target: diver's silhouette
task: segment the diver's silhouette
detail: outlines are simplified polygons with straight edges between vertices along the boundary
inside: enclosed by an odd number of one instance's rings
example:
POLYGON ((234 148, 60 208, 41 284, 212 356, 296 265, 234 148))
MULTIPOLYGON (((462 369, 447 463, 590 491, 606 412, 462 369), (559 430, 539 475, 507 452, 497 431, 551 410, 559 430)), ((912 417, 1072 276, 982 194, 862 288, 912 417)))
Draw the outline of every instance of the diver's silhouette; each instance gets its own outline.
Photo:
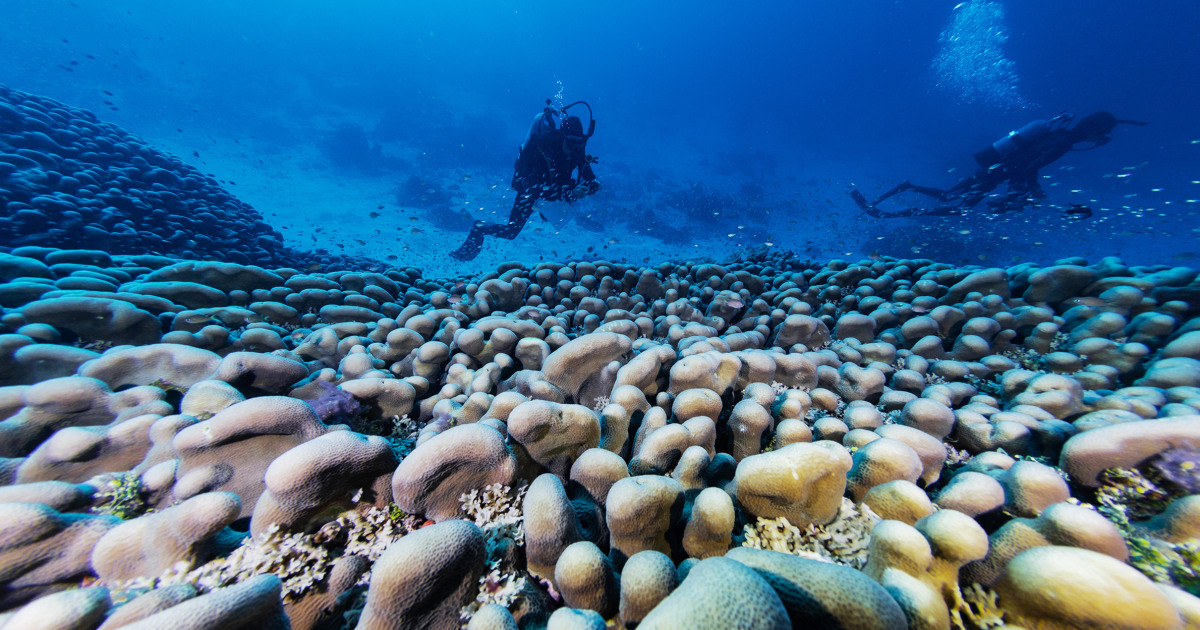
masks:
POLYGON ((547 99, 547 107, 535 117, 529 133, 521 147, 515 165, 511 185, 518 192, 506 223, 488 223, 477 221, 461 246, 449 255, 463 261, 474 259, 481 250, 485 236, 493 236, 510 240, 516 238, 533 212, 535 202, 539 200, 553 201, 564 200, 571 204, 579 197, 596 193, 600 186, 591 166, 598 159, 586 153, 586 144, 595 131, 595 120, 587 103, 579 100, 558 110, 550 107, 551 101, 547 99), (586 133, 580 118, 566 113, 568 109, 580 104, 588 109, 590 122, 586 133))
POLYGON ((992 212, 1019 211, 1031 201, 1046 198, 1038 179, 1038 171, 1073 150, 1087 150, 1106 144, 1112 140, 1108 135, 1118 123, 1143 125, 1147 123, 1117 119, 1110 112, 1100 111, 1081 119, 1074 127, 1069 127, 1071 115, 1062 113, 1050 120, 1036 120, 1007 135, 973 156, 981 168, 948 189, 919 186, 905 180, 870 203, 859 190, 851 190, 850 194, 860 208, 873 217, 939 216, 960 214, 976 206, 1002 183, 1008 181, 1005 193, 989 201, 987 205, 992 212), (908 190, 931 197, 945 205, 930 207, 912 207, 889 210, 880 210, 877 205, 895 195, 908 190), (1076 144, 1091 143, 1090 147, 1075 149, 1076 144))

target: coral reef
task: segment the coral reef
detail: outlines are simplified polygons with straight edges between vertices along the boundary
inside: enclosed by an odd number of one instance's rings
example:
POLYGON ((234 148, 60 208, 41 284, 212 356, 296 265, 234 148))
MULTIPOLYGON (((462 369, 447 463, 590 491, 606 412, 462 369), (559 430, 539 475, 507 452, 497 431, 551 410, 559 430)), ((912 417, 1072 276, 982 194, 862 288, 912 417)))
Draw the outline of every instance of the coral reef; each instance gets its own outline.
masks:
POLYGON ((879 627, 992 628, 999 624, 1100 625, 1130 618, 1103 598, 1053 611, 1041 605, 1037 592, 1108 593, 1110 581, 1159 607, 1165 628, 1195 607, 1200 520, 1193 470, 1200 441, 1200 361, 1192 358, 1197 323, 1165 290, 1192 286, 1196 271, 1067 260, 1049 267, 960 268, 924 259, 837 260, 820 267, 762 251, 723 265, 705 261, 639 267, 609 261, 504 265, 472 281, 424 279, 415 269, 323 272, 25 247, 0 254, 0 455, 0 559, 3 608, 19 619, 50 615, 63 627, 103 617, 146 623, 245 600, 268 621, 305 629, 335 626, 543 627, 566 624, 727 626, 751 616, 766 628, 866 618, 879 627), (113 279, 110 290, 65 288, 97 275, 113 279), (1083 568, 1047 569, 1044 558, 1083 568))
POLYGON ((811 559, 842 564, 860 569, 865 565, 870 542, 870 532, 881 519, 865 504, 857 507, 848 499, 844 499, 838 515, 833 522, 825 525, 809 524, 803 529, 793 526, 784 516, 773 519, 758 518, 753 526, 747 524, 744 529, 744 547, 777 551, 811 559))
MULTIPOLYGON (((108 259, 108 254, 130 254, 152 264, 159 255, 205 260, 220 251, 222 259, 242 264, 376 266, 377 262, 338 255, 301 252, 284 246, 281 233, 265 223, 261 214, 223 188, 212 176, 204 174, 177 157, 164 152, 111 123, 102 122, 93 113, 0 84, 0 159, 0 195, 6 211, 0 218, 0 229, 10 246, 66 248, 93 248, 89 256, 63 262, 92 265, 108 259)), ((378 166, 382 160, 377 148, 365 147, 366 139, 356 137, 352 128, 333 133, 329 147, 338 158, 368 167, 378 166)), ((73 290, 107 290, 107 285, 127 282, 128 278, 97 279, 76 282, 73 290)))

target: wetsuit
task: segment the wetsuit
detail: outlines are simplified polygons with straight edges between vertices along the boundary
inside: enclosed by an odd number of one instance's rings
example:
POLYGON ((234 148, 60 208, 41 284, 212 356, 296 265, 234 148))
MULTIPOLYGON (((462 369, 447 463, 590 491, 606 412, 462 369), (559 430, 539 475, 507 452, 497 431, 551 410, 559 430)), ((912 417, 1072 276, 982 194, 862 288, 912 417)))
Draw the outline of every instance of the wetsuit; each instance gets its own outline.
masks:
POLYGON ((971 176, 960 181, 948 190, 914 185, 905 181, 883 194, 873 202, 868 203, 864 196, 857 190, 850 192, 859 207, 872 216, 880 217, 931 216, 958 215, 976 206, 1001 184, 1008 181, 1006 193, 989 202, 988 207, 994 212, 1021 210, 1032 199, 1044 198, 1045 194, 1038 180, 1038 173, 1040 169, 1054 162, 1073 149, 1074 145, 1083 142, 1105 143, 1109 138, 1098 139, 1084 134, 1081 130, 1059 127, 1051 129, 1040 137, 1020 146, 997 162, 980 168, 971 176), (936 199, 946 205, 931 207, 914 207, 891 210, 880 210, 875 206, 892 196, 905 191, 912 191, 936 199))
POLYGON ((482 248, 485 236, 492 236, 509 240, 515 239, 533 213, 535 203, 539 200, 553 201, 564 200, 570 203, 581 196, 593 194, 600 188, 586 154, 584 143, 564 141, 564 135, 556 122, 557 114, 551 111, 536 115, 528 137, 522 145, 514 167, 514 174, 511 184, 517 193, 507 221, 503 223, 476 222, 462 245, 449 254, 454 258, 465 261, 474 259, 482 248))

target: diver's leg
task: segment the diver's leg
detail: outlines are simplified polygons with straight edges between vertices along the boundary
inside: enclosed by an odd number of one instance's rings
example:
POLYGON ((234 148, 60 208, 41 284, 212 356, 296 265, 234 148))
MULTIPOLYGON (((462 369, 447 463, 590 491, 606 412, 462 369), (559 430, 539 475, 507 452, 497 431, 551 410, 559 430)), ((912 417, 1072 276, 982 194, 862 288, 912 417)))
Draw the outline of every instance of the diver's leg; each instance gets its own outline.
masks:
MULTIPOLYGON (((508 221, 502 224, 477 221, 468 235, 464 243, 450 254, 454 258, 465 261, 474 259, 478 255, 482 248, 485 236, 495 236, 509 240, 514 239, 524 226, 532 212, 534 204, 539 196, 538 192, 519 193, 513 204, 508 221)), ((539 190, 534 187, 533 191, 539 190)))
POLYGON ((534 188, 529 191, 518 194, 510 211, 510 215, 505 223, 490 224, 484 228, 486 234, 511 240, 519 233, 532 213, 535 202, 541 198, 540 189, 534 188))
POLYGON ((870 216, 877 218, 881 218, 881 214, 875 206, 867 202, 865 197, 858 189, 851 189, 850 195, 858 207, 870 216))
POLYGON ((930 208, 911 208, 902 216, 948 216, 961 215, 966 208, 960 205, 947 205, 930 208))
POLYGON ((487 224, 481 221, 477 221, 470 231, 464 242, 460 247, 449 254, 453 258, 463 261, 468 261, 474 259, 479 253, 483 245, 484 239, 483 227, 487 224))
POLYGON ((958 205, 944 205, 930 208, 922 207, 912 207, 893 210, 881 211, 872 207, 873 212, 868 211, 873 217, 881 218, 914 217, 935 216, 946 216, 962 214, 964 208, 958 205))
POLYGON ((897 194, 915 188, 908 180, 905 180, 879 196, 875 201, 868 204, 873 206, 897 194))
POLYGON ((1023 210, 1030 200, 1027 192, 1017 189, 1009 189, 1004 195, 989 201, 987 205, 989 209, 992 213, 998 213, 1018 211, 1023 210))
POLYGON ((503 224, 493 224, 484 228, 488 234, 508 240, 515 239, 527 222, 533 211, 534 205, 540 195, 535 192, 520 193, 514 202, 508 221, 503 224))
POLYGON ((950 191, 929 187, 910 185, 909 189, 923 195, 928 196, 943 201, 948 201, 951 195, 950 191))

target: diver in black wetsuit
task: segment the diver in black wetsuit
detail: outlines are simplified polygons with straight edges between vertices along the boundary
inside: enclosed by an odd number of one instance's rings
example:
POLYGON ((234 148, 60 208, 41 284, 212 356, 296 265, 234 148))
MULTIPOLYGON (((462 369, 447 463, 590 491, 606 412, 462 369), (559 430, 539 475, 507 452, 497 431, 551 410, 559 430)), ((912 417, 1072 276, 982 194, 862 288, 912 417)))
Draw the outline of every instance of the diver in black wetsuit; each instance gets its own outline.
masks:
POLYGON ((580 101, 559 109, 552 109, 549 100, 542 113, 537 115, 516 160, 511 184, 517 193, 507 223, 487 223, 477 220, 463 244, 449 255, 459 260, 465 261, 474 259, 481 250, 485 236, 493 236, 510 240, 516 238, 533 212, 534 205, 539 199, 549 201, 564 200, 571 204, 579 197, 593 194, 599 190, 599 184, 591 166, 598 159, 586 153, 586 144, 595 131, 595 121, 586 102, 580 101), (588 108, 590 122, 586 134, 580 118, 566 114, 567 109, 580 104, 588 108))
MULTIPOLYGON (((1110 112, 1100 111, 1083 118, 1073 127, 1068 127, 1071 115, 1063 113, 1050 120, 1036 120, 1011 133, 973 156, 980 167, 972 176, 963 179, 948 190, 921 186, 904 181, 869 203, 859 190, 849 191, 857 205, 869 215, 879 218, 919 216, 939 216, 960 214, 976 206, 1003 182, 1008 182, 1006 192, 986 204, 992 212, 1021 211, 1030 201, 1046 198, 1038 179, 1038 171, 1073 150, 1087 150, 1109 143, 1112 138, 1107 135, 1120 123, 1143 125, 1147 123, 1116 119, 1110 112), (931 197, 945 205, 930 207, 914 207, 883 211, 876 206, 887 199, 907 190, 931 197), (1074 149, 1080 143, 1092 143, 1090 147, 1074 149)), ((1067 214, 1078 214, 1083 206, 1074 206, 1067 214)))

